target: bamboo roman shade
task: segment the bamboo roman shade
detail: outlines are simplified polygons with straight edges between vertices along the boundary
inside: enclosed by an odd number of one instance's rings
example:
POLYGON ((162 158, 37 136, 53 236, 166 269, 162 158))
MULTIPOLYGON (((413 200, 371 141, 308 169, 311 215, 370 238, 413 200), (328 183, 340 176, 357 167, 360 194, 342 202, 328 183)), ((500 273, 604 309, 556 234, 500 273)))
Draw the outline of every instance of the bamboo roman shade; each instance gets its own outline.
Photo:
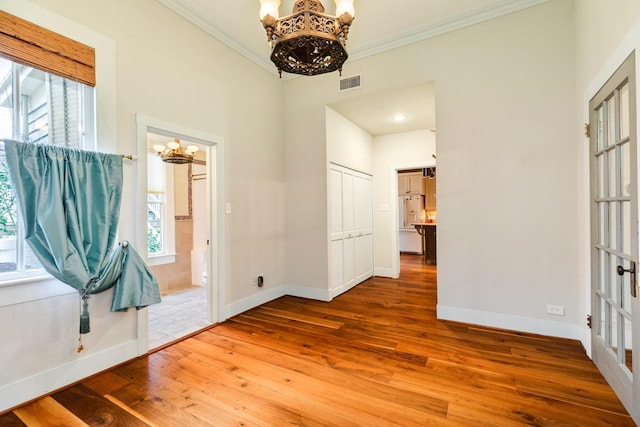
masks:
POLYGON ((0 10, 0 55, 17 62, 95 87, 95 49, 0 10))

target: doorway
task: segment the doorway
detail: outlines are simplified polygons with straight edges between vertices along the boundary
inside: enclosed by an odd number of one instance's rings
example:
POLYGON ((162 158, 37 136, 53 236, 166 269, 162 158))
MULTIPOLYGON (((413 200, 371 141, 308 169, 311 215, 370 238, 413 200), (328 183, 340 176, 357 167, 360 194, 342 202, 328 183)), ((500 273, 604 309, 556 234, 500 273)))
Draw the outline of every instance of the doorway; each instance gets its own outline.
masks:
POLYGON ((593 361, 606 379, 636 422, 640 419, 640 410, 637 403, 640 399, 640 310, 637 282, 638 243, 637 146, 636 113, 635 54, 631 54, 589 103, 590 123, 591 236, 591 314, 591 340, 593 361))
POLYGON ((151 349, 161 347, 211 325, 207 304, 208 298, 208 268, 209 214, 206 187, 207 176, 206 153, 208 147, 193 141, 147 131, 147 249, 148 263, 159 284, 162 302, 149 307, 149 345, 151 349), (182 157, 178 157, 181 163, 166 162, 155 150, 156 146, 166 149, 172 144, 180 146, 182 151, 188 147, 195 151, 190 162, 182 163, 182 157))
POLYGON ((398 191, 398 242, 400 254, 418 254, 422 256, 425 263, 431 265, 437 265, 436 240, 436 224, 437 214, 436 191, 436 169, 434 165, 417 168, 397 171, 398 191))
POLYGON ((142 153, 138 175, 139 224, 141 247, 146 248, 147 261, 158 280, 163 302, 141 311, 139 324, 140 352, 145 353, 150 349, 157 349, 207 327, 224 319, 223 253, 219 249, 223 241, 223 216, 221 211, 223 146, 221 138, 147 117, 137 115, 138 141, 138 152, 142 153), (162 161, 152 147, 169 143, 198 147, 193 160, 184 164, 162 161))
MULTIPOLYGON (((401 255, 420 255, 414 258, 414 264, 418 259, 426 266, 437 266, 436 234, 437 220, 436 185, 436 158, 434 141, 432 148, 432 160, 417 164, 392 165, 391 169, 393 188, 391 196, 396 196, 393 211, 395 220, 391 223, 392 235, 392 277, 396 278, 400 277, 402 263, 400 261, 401 255)), ((426 135, 431 135, 435 132, 429 131, 426 135)))

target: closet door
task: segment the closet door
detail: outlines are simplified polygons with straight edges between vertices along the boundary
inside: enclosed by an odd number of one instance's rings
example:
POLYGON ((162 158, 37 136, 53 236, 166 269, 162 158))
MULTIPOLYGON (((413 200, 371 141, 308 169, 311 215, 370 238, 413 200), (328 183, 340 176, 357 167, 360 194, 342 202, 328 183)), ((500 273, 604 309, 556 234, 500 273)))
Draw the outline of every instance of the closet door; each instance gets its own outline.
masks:
POLYGON ((330 281, 329 288, 334 289, 340 287, 344 281, 344 268, 343 264, 344 252, 344 241, 346 234, 344 231, 343 217, 342 172, 332 167, 329 172, 329 211, 330 209, 329 222, 330 238, 329 245, 329 260, 330 270, 329 279, 330 281))
POLYGON ((359 283, 373 276, 373 220, 372 181, 371 176, 357 173, 354 177, 354 215, 355 265, 356 282, 359 283))
POLYGON ((338 294, 347 290, 373 275, 372 190, 372 181, 371 176, 336 165, 332 164, 329 171, 330 177, 329 199, 330 211, 330 288, 338 294))

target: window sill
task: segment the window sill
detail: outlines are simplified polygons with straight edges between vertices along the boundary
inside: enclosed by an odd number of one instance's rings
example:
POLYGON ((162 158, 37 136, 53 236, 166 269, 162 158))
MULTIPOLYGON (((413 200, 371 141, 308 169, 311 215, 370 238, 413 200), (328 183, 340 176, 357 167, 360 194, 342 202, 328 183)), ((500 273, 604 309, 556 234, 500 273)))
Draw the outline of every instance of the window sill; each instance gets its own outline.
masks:
POLYGON ((21 284, 28 283, 40 282, 53 279, 53 277, 46 272, 41 269, 34 271, 30 272, 14 273, 7 273, 0 277, 0 287, 19 285, 21 284))
POLYGON ((150 266, 153 266, 167 264, 175 263, 176 259, 176 254, 168 254, 166 255, 153 255, 148 257, 148 262, 146 263, 150 266))
POLYGON ((40 276, 24 277, 17 279, 0 283, 0 308, 54 298, 65 297, 77 297, 78 291, 71 287, 57 280, 51 276, 40 276))

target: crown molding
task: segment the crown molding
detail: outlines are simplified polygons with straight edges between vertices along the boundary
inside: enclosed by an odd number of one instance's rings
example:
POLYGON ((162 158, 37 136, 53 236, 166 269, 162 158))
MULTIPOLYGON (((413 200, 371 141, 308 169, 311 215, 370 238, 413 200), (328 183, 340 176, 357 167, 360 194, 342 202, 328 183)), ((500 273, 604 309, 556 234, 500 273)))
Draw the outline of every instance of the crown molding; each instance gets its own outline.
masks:
POLYGON ((250 51, 214 26, 200 17, 197 13, 184 6, 182 1, 178 0, 156 0, 193 24, 218 40, 225 45, 268 71, 272 74, 277 76, 278 74, 273 65, 270 61, 250 51))
MULTIPOLYGON (((393 36, 350 47, 349 61, 354 61, 435 37, 464 28, 483 22, 545 3, 551 0, 498 0, 486 6, 476 8, 460 14, 453 15, 445 19, 434 21, 408 29, 393 36)), ((279 76, 274 66, 268 59, 249 50, 213 25, 200 17, 198 13, 186 7, 181 0, 156 0, 230 48, 274 75, 279 76)), ((286 75, 281 80, 286 80, 297 77, 286 75)))
POLYGON ((361 59, 435 37, 480 23, 512 13, 545 3, 551 0, 502 0, 486 6, 481 7, 437 21, 430 22, 424 25, 411 28, 397 34, 392 37, 384 38, 352 47, 349 56, 350 61, 361 59))

